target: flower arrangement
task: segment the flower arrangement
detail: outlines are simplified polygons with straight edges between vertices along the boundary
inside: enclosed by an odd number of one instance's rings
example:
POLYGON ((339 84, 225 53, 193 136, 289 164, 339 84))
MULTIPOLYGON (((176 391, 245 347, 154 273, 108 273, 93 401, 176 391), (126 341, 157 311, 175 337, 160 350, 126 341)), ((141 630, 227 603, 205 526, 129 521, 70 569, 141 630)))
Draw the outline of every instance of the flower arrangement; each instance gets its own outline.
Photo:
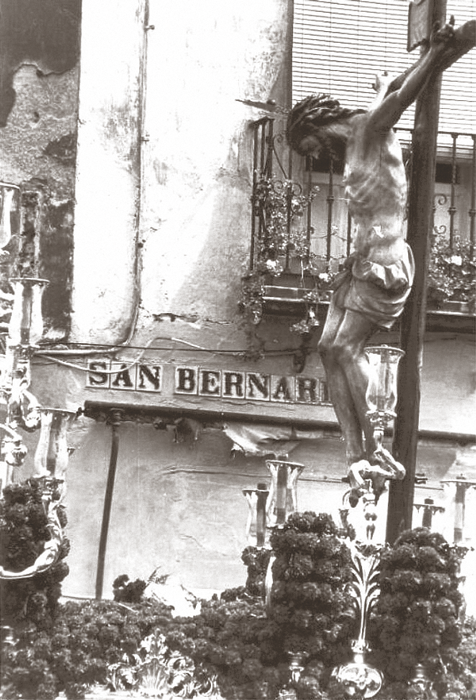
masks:
MULTIPOLYGON (((52 537, 48 528, 48 515, 42 499, 47 495, 53 501, 58 501, 60 497, 59 486, 60 482, 56 480, 49 480, 48 486, 43 478, 30 478, 23 482, 7 486, 0 501, 0 564, 5 570, 19 572, 31 566, 44 549, 46 543, 52 537)), ((16 580, 0 579, 0 593, 2 604, 2 624, 14 626, 28 622, 33 622, 39 627, 45 629, 50 625, 55 614, 61 594, 61 582, 69 572, 65 559, 69 551, 69 542, 65 538, 60 546, 59 560, 47 570, 32 577, 16 580)), ((64 508, 61 505, 56 509, 61 527, 65 527, 67 520, 64 508)))
POLYGON ((69 602, 58 606, 54 619, 47 628, 42 628, 30 622, 14 628, 16 643, 3 651, 2 666, 2 690, 4 698, 34 698, 38 700, 53 700, 61 691, 72 700, 83 698, 88 690, 96 684, 107 685, 109 667, 122 662, 125 654, 129 656, 139 652, 141 641, 158 629, 166 629, 172 618, 170 609, 157 602, 146 601, 128 606, 112 601, 69 602))
MULTIPOLYGON (((70 700, 78 700, 97 685, 159 698, 212 696, 234 700, 274 700, 290 680, 290 658, 302 657, 304 668, 293 689, 298 700, 342 700, 330 677, 334 667, 350 659, 350 640, 356 636, 358 622, 353 604, 351 554, 344 538, 353 538, 353 532, 336 526, 329 514, 293 513, 283 527, 273 531, 271 542, 275 554, 271 611, 267 613, 262 596, 264 577, 271 551, 248 546, 241 556, 248 569, 247 584, 202 602, 199 615, 173 618, 171 608, 155 600, 145 600, 139 595, 144 583, 122 575, 115 580, 115 592, 123 601, 57 602, 58 587, 50 597, 42 592, 46 573, 34 578, 41 594, 54 603, 41 615, 30 590, 22 615, 14 619, 15 643, 2 648, 2 696, 5 700, 22 698, 53 700, 62 692, 70 700)), ((409 685, 416 663, 421 663, 435 684, 433 696, 444 700, 470 700, 476 696, 476 621, 460 621, 458 614, 462 600, 458 588, 458 574, 462 551, 449 545, 441 535, 419 528, 402 534, 395 544, 379 550, 381 594, 370 620, 369 639, 373 651, 369 660, 386 675, 386 685, 379 694, 379 700, 415 700, 417 689, 409 685)), ((8 507, 2 502, 2 515, 10 525, 10 541, 18 544, 6 551, 17 553, 19 569, 37 555, 37 546, 46 535, 42 525, 41 484, 31 481, 7 489, 8 507), (38 539, 22 547, 12 533, 16 522, 24 535, 34 523, 38 526, 38 539)))
POLYGON ((247 698, 273 700, 288 678, 287 662, 280 646, 276 624, 267 618, 262 598, 235 590, 235 596, 226 592, 218 599, 217 595, 211 601, 203 601, 200 614, 192 618, 175 618, 173 626, 165 633, 168 646, 193 659, 195 664, 208 670, 209 674, 217 676, 218 686, 223 697, 236 699, 247 698))
POLYGON ((313 328, 319 326, 319 321, 317 315, 317 305, 321 300, 321 295, 317 287, 316 288, 304 294, 303 299, 305 303, 306 313, 304 318, 294 324, 291 325, 290 330, 301 335, 306 336, 310 334, 313 328))
POLYGON ((439 697, 444 697, 447 687, 447 674, 461 672, 461 666, 458 660, 457 648, 461 640, 461 625, 457 617, 463 599, 458 589, 459 579, 458 574, 462 553, 458 548, 450 546, 440 533, 433 533, 424 527, 403 532, 393 546, 381 552, 380 597, 370 626, 369 635, 373 650, 372 664, 382 670, 392 689, 394 699, 407 697, 406 689, 418 663, 425 668, 428 678, 435 682, 435 689, 439 697))
POLYGON ((241 557, 243 562, 247 567, 248 574, 245 589, 246 593, 250 595, 264 597, 265 591, 265 578, 271 554, 271 550, 259 547, 249 546, 244 549, 241 557))
MULTIPOLYGON (((329 301, 332 283, 337 273, 331 271, 316 273, 312 275, 313 287, 308 289, 303 287, 301 299, 304 305, 304 315, 302 319, 290 326, 291 333, 308 334, 320 324, 317 317, 317 308, 319 303, 329 301)), ((268 271, 257 269, 244 276, 242 282, 242 294, 239 306, 242 313, 246 315, 252 325, 258 325, 262 319, 264 301, 268 271)), ((278 274, 274 268, 273 276, 278 277, 282 270, 278 274)))
POLYGON ((147 586, 147 582, 137 578, 135 581, 130 581, 128 575, 124 574, 115 579, 113 583, 113 590, 114 600, 118 602, 131 603, 139 603, 144 592, 147 586))
POLYGON ((456 237, 451 245, 447 238, 440 234, 433 234, 428 277, 428 301, 439 307, 445 300, 475 303, 476 299, 476 259, 470 241, 456 237))
MULTIPOLYGON (((313 227, 299 226, 299 221, 310 206, 319 189, 316 185, 307 195, 303 195, 302 186, 291 180, 280 181, 273 177, 261 176, 254 185, 252 200, 253 214, 257 223, 257 232, 254 237, 254 259, 252 268, 242 279, 242 294, 239 307, 253 326, 261 322, 267 285, 275 283, 283 273, 299 274, 299 299, 302 303, 304 313, 302 319, 290 325, 290 331, 301 336, 301 343, 305 343, 297 352, 297 367, 302 371, 308 350, 304 345, 310 340, 313 329, 319 326, 318 313, 318 303, 329 301, 332 285, 338 270, 331 269, 330 261, 312 252, 310 237, 314 232, 313 227)), ((333 234, 337 234, 337 228, 333 227, 333 234)))
POLYGON ((285 652, 304 652, 311 663, 323 664, 327 667, 340 664, 349 654, 348 640, 355 625, 352 597, 347 587, 352 578, 350 552, 331 516, 306 512, 291 515, 282 529, 275 530, 270 540, 276 559, 273 565, 273 580, 270 617, 276 625, 285 652))

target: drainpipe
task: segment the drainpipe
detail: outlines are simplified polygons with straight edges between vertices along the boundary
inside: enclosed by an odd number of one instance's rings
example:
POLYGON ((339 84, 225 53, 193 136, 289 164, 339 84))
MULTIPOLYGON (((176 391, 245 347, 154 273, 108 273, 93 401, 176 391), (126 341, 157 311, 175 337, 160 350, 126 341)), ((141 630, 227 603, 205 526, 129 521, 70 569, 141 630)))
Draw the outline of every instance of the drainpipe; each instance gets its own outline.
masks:
POLYGON ((144 170, 144 151, 150 138, 145 131, 147 84, 148 40, 148 31, 153 31, 156 27, 149 22, 150 9, 148 0, 141 0, 139 11, 142 17, 143 36, 139 59, 138 92, 137 127, 138 140, 137 145, 137 192, 135 226, 135 250, 134 273, 134 285, 135 307, 127 337, 120 345, 127 346, 131 343, 136 329, 140 308, 141 297, 142 249, 143 229, 143 196, 145 175, 144 170))
POLYGON ((139 12, 142 18, 143 36, 139 59, 138 88, 137 129, 137 159, 135 164, 136 172, 136 189, 135 236, 134 283, 134 309, 125 339, 117 344, 122 347, 130 346, 135 333, 140 309, 141 295, 142 254, 141 256, 143 233, 142 227, 143 219, 143 188, 145 176, 144 171, 144 151, 150 138, 145 131, 145 121, 147 89, 148 34, 156 28, 148 22, 150 13, 149 0, 141 0, 139 12))
POLYGON ((111 409, 109 414, 108 423, 112 429, 112 439, 108 475, 105 494, 103 514, 99 545, 98 560, 96 582, 96 600, 102 599, 106 551, 111 509, 119 446, 119 433, 118 429, 122 419, 123 411, 116 409, 111 409))

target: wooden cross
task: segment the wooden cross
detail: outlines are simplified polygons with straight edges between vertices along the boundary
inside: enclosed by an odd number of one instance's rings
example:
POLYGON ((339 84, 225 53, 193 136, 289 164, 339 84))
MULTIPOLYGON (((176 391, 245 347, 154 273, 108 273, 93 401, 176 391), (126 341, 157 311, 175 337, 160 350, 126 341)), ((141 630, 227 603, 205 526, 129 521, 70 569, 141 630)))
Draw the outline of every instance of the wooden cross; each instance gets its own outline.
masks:
MULTIPOLYGON (((426 295, 428 268, 430 252, 430 235, 433 224, 433 206, 441 79, 441 73, 476 45, 476 20, 471 20, 455 30, 453 39, 442 54, 438 67, 441 71, 439 78, 428 84, 417 100, 412 141, 412 165, 410 179, 408 210, 408 229, 407 240, 412 249, 415 258, 416 272, 413 288, 401 317, 400 343, 405 355, 401 362, 398 385, 397 417, 394 425, 393 456, 406 468, 406 476, 403 481, 390 482, 386 540, 392 544, 402 530, 411 529, 412 519, 418 437, 420 397, 420 375, 426 319, 426 295)), ((411 4, 410 11, 409 44, 415 41, 422 43, 422 56, 428 49, 427 35, 435 26, 444 27, 446 17, 446 0, 420 0, 411 4), (422 30, 421 41, 417 38, 422 30)), ((394 80, 388 90, 398 89, 405 77, 405 73, 394 80)))

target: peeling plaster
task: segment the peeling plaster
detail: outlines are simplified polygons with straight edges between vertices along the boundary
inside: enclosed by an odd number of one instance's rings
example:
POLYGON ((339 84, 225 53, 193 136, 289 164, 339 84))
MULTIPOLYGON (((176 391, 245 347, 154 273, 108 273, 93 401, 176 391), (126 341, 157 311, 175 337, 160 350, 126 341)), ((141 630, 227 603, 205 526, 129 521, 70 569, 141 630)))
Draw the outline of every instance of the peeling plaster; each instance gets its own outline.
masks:
MULTIPOLYGON (((0 179, 17 184, 21 187, 22 229, 14 243, 8 264, 0 272, 0 287, 8 289, 8 279, 13 276, 40 276, 50 280, 42 299, 47 336, 57 340, 66 336, 70 323, 74 209, 74 188, 78 79, 78 70, 76 66, 64 72, 55 72, 49 69, 46 62, 30 54, 24 56, 29 59, 18 62, 11 76, 16 98, 12 105, 5 125, 0 130, 0 179)), ((0 15, 0 35, 5 29, 5 15, 0 15)), ((25 4, 23 0, 15 7, 20 11, 25 4)), ((7 50, 8 46, 1 46, 0 53, 7 50)), ((18 21, 21 26, 24 18, 19 15, 18 21)), ((48 52, 47 40, 43 51, 48 52)), ((68 62, 60 64, 66 68, 68 62)))
POLYGON ((247 1, 231 8, 216 0, 206 0, 205 6, 187 2, 186 21, 177 23, 174 6, 151 5, 151 21, 157 29, 149 35, 146 128, 149 135, 144 162, 144 196, 142 213, 142 283, 139 328, 145 327, 150 316, 165 309, 179 315, 190 313, 216 321, 236 322, 243 275, 248 262, 250 235, 251 154, 252 150, 250 123, 261 115, 238 102, 239 98, 267 99, 272 96, 281 104, 285 103, 287 86, 282 62, 288 50, 289 4, 286 0, 264 0, 258 4, 247 1))
POLYGON ((77 138, 76 133, 70 133, 49 142, 43 152, 47 156, 57 159, 60 163, 73 165, 75 164, 77 145, 77 138))
POLYGON ((81 11, 81 0, 43 0, 39 2, 32 0, 2 0, 0 19, 0 126, 5 126, 15 101, 16 93, 13 83, 14 75, 22 63, 29 62, 35 65, 38 75, 42 77, 54 73, 58 74, 67 72, 77 63, 79 54, 79 27, 81 11))
POLYGON ((50 337, 63 338, 68 331, 70 322, 76 134, 78 97, 78 71, 81 0, 2 0, 0 16, 0 128, 0 179, 20 185, 22 192, 23 227, 12 249, 8 269, 1 268, 0 285, 8 287, 7 279, 13 275, 43 276, 50 281, 43 298, 44 321, 50 337))
POLYGON ((39 77, 34 66, 24 64, 15 74, 14 83, 17 93, 17 97, 6 126, 0 129, 0 174, 3 179, 17 184, 35 177, 45 180, 58 197, 70 196, 74 190, 74 160, 65 159, 65 150, 60 158, 56 157, 69 140, 70 149, 74 148, 72 141, 75 137, 77 124, 78 83, 79 77, 77 67, 64 74, 39 77))

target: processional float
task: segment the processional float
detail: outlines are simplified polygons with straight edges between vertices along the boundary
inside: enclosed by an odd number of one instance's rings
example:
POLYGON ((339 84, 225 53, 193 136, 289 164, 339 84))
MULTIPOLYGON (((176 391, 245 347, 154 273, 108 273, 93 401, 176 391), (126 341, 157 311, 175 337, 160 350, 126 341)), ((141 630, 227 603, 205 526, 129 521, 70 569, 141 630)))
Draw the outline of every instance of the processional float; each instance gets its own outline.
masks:
MULTIPOLYGON (((50 568, 57 560, 63 538, 63 533, 58 517, 58 508, 65 495, 65 477, 69 456, 66 435, 78 412, 65 409, 43 407, 30 389, 32 360, 43 334, 42 296, 49 281, 38 277, 14 277, 9 280, 13 293, 1 292, 1 302, 4 308, 2 318, 10 317, 8 323, 1 324, 6 331, 3 344, 4 354, 0 358, 0 402, 4 407, 4 422, 0 424, 3 435, 0 451, 0 469, 1 491, 18 479, 28 451, 23 441, 22 432, 32 433, 39 430, 39 438, 34 458, 33 476, 43 482, 43 502, 51 537, 34 563, 22 571, 12 572, 0 567, 0 579, 18 579, 29 578, 50 568), (60 490, 60 499, 53 499, 52 486, 60 490)), ((0 255, 8 256, 8 252, 4 250, 14 235, 18 238, 21 226, 21 189, 14 184, 0 183, 0 255)))

